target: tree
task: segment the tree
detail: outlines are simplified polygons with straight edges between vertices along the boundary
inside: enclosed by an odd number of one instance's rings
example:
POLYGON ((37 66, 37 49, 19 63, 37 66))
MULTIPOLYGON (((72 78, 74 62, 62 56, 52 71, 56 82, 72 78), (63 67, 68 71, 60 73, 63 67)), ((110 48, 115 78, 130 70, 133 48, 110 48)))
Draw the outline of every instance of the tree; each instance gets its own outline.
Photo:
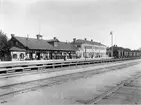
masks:
POLYGON ((0 58, 1 60, 5 59, 6 56, 9 55, 9 48, 8 39, 6 35, 6 34, 1 31, 0 32, 0 58))
POLYGON ((137 49, 140 51, 141 51, 141 48, 137 49))

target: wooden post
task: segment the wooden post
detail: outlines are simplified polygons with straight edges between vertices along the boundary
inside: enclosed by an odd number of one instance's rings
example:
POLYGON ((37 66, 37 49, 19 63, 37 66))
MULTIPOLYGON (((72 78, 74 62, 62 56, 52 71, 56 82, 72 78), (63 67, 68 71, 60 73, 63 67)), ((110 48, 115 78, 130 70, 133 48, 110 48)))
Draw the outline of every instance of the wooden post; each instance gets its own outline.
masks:
POLYGON ((85 47, 85 61, 86 59, 86 45, 85 47))

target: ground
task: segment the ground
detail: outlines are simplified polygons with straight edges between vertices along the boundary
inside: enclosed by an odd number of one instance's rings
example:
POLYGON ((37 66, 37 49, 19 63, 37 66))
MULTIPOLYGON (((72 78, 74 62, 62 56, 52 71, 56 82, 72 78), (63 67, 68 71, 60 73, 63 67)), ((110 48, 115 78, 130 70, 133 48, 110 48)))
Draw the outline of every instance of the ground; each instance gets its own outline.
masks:
MULTIPOLYGON (((22 94, 12 95, 9 97, 1 99, 1 104, 4 105, 58 105, 77 104, 84 104, 88 102, 93 99, 99 95, 104 91, 110 86, 114 86, 124 80, 125 80, 136 73, 137 72, 141 71, 141 64, 137 64, 129 67, 118 70, 106 72, 88 77, 81 78, 73 80, 70 80, 61 84, 55 85, 48 87, 44 87, 36 90, 23 93, 22 94)), ((141 60, 138 60, 139 63, 141 60)), ((117 103, 120 101, 116 102, 117 103)), ((140 97, 141 99, 141 96, 140 97)))

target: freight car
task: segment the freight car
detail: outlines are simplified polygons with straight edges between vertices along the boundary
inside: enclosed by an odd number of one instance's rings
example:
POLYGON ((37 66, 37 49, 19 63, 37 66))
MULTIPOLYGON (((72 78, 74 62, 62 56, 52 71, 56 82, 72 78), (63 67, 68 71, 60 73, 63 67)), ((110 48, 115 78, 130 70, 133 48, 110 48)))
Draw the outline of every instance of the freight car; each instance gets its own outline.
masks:
MULTIPOLYGON (((131 50, 127 48, 120 47, 116 46, 113 46, 113 57, 116 58, 124 58, 137 57, 141 57, 141 51, 139 50, 131 50)), ((107 54, 110 58, 112 55, 112 47, 108 48, 107 49, 107 54)))

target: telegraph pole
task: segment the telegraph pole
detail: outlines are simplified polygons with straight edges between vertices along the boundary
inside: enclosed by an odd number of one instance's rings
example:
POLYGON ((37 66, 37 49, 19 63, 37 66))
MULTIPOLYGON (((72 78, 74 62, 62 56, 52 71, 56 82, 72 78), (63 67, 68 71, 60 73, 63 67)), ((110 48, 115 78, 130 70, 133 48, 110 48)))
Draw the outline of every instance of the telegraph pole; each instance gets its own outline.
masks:
POLYGON ((2 17, 1 15, 2 19, 2 24, 1 22, 2 26, 0 31, 2 31, 4 28, 4 13, 3 15, 4 11, 4 8, 3 10, 4 5, 3 0, 0 0, 0 9, 2 12, 2 17))
POLYGON ((112 31, 110 32, 111 38, 111 49, 112 49, 111 53, 111 57, 113 57, 113 32, 112 31))
POLYGON ((41 31, 41 26, 39 22, 39 36, 41 31))

